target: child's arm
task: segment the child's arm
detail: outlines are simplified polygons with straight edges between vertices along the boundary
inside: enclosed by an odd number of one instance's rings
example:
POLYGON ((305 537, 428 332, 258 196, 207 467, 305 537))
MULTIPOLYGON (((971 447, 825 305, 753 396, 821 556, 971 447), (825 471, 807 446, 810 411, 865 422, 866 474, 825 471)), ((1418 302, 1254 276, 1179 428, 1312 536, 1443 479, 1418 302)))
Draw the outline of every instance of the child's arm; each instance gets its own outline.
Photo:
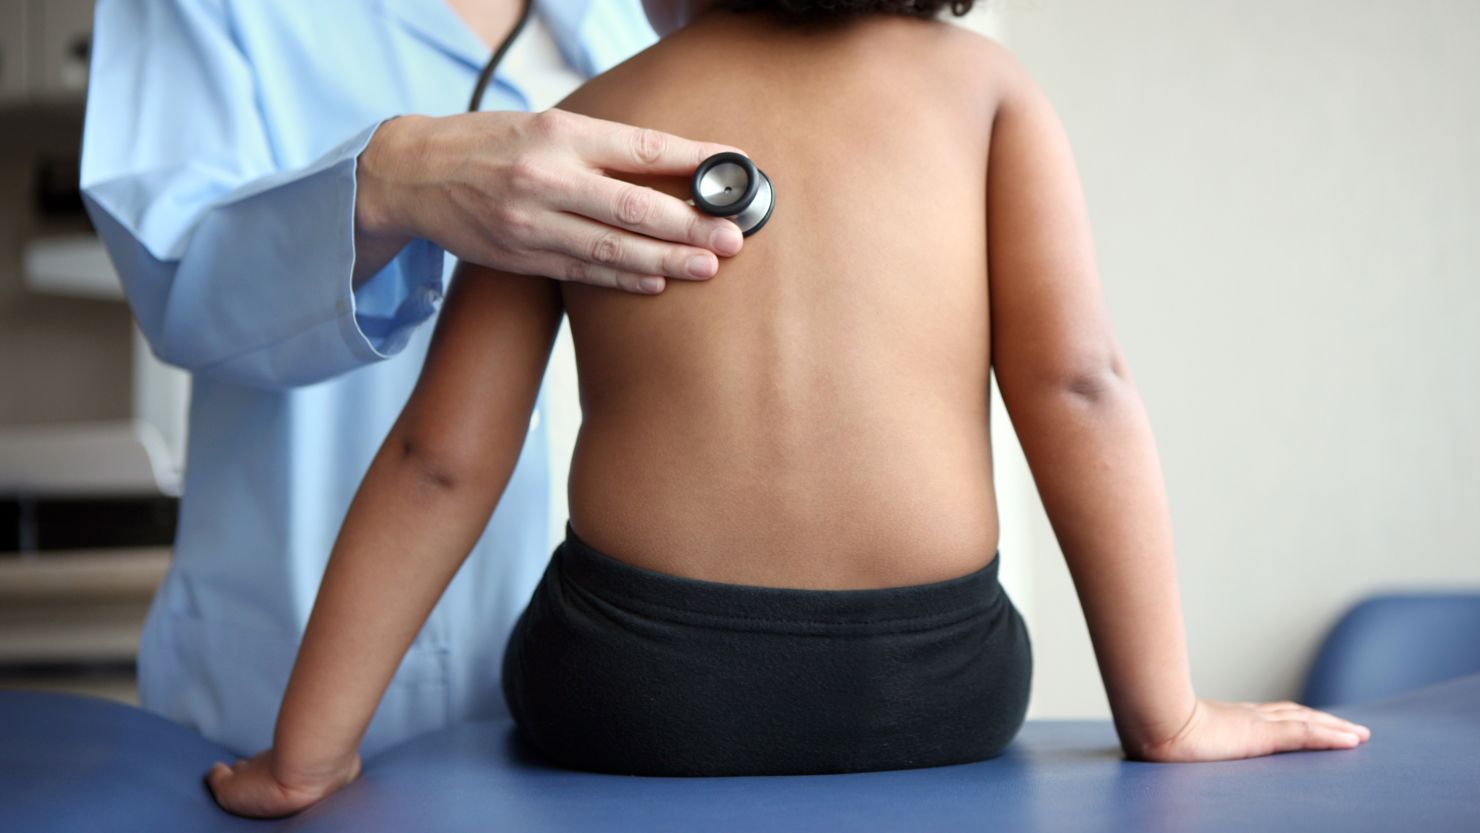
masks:
POLYGON ((243 815, 276 816, 298 811, 353 780, 359 772, 358 743, 406 650, 484 529, 518 460, 562 312, 559 290, 553 281, 505 275, 464 265, 453 282, 417 386, 375 458, 347 514, 328 563, 279 714, 273 748, 230 769, 219 763, 208 776, 220 806, 243 815))
POLYGON ((1086 212, 1070 148, 1058 120, 1037 87, 1015 67, 993 129, 988 180, 988 229, 993 363, 1001 391, 1079 594, 1124 750, 1132 757, 1160 760, 1207 760, 1256 756, 1286 750, 1352 747, 1370 735, 1365 728, 1294 704, 1227 704, 1197 699, 1191 683, 1177 583, 1171 526, 1160 466, 1148 420, 1113 333, 1101 295, 1086 212))

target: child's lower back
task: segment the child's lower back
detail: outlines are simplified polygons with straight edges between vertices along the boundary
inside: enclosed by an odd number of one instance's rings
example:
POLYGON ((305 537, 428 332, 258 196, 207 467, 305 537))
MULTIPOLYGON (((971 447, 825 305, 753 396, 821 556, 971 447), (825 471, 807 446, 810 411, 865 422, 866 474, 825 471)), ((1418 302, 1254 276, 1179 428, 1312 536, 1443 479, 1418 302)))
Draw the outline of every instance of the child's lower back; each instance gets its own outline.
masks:
MULTIPOLYGON (((998 537, 988 427, 990 340, 986 263, 986 164, 994 106, 994 49, 988 41, 946 24, 881 16, 818 31, 781 26, 762 16, 718 12, 582 87, 563 108, 742 148, 775 182, 776 210, 768 224, 707 283, 674 282, 656 299, 568 284, 564 292, 580 369, 583 420, 569 482, 572 523, 586 541, 617 558, 660 572, 737 584, 826 589, 900 586, 966 575, 992 559, 998 537)), ((686 181, 647 182, 673 194, 686 192, 686 181)))

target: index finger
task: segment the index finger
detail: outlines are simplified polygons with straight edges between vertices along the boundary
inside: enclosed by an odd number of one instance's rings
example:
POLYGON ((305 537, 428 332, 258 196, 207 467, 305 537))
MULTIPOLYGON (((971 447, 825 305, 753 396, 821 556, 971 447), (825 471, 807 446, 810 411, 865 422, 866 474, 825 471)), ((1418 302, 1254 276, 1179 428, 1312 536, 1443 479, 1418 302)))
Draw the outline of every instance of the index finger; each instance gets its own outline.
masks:
POLYGON ((609 170, 637 174, 666 175, 687 175, 692 173, 704 159, 721 152, 744 152, 734 147, 717 143, 694 141, 650 128, 641 128, 619 123, 580 116, 585 122, 573 132, 573 145, 578 154, 590 164, 609 170))

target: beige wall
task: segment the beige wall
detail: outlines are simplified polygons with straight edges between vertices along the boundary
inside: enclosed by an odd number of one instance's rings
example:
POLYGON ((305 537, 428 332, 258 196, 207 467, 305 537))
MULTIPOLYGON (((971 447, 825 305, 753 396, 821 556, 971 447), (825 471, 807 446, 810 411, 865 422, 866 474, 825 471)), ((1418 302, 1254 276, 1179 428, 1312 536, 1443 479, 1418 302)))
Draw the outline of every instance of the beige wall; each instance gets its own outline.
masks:
MULTIPOLYGON (((1293 696, 1323 631, 1348 604, 1386 587, 1480 587, 1480 54, 1480 4, 1458 0, 1249 2, 1226 0, 1006 0, 981 20, 1023 60, 1055 102, 1075 145, 1090 205, 1109 306, 1155 428, 1171 497, 1195 679, 1202 694, 1226 699, 1293 696)), ((1008 454, 998 474, 1005 506, 1004 572, 1028 617, 1038 656, 1033 713, 1038 716, 1104 714, 1105 703, 1072 587, 1021 461, 1008 454)))

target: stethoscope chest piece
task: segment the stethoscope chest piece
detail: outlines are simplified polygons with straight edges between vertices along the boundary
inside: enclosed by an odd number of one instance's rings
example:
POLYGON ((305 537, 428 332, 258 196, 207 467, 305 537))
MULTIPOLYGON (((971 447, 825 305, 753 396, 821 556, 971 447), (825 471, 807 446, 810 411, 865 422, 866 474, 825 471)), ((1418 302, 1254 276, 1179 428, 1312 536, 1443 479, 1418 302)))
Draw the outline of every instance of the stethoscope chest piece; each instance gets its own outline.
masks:
POLYGON ((733 152, 723 152, 707 158, 696 169, 692 182, 693 204, 700 210, 710 215, 729 218, 739 226, 743 235, 748 236, 763 227, 770 217, 774 207, 774 191, 770 179, 746 156, 733 152))

